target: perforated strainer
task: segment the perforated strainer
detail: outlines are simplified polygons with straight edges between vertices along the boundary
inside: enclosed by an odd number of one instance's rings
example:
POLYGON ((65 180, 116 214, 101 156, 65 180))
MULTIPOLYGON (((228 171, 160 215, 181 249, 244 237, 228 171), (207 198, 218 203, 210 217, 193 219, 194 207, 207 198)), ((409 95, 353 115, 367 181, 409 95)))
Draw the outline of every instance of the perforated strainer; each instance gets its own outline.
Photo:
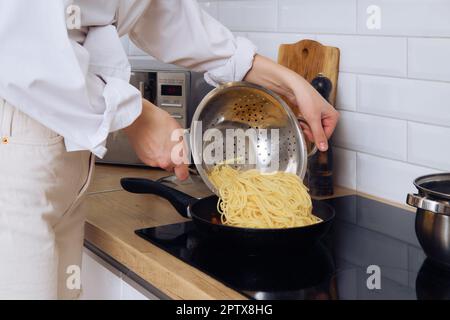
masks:
POLYGON ((216 164, 225 163, 241 170, 258 169, 264 172, 284 171, 296 174, 303 179, 306 173, 308 156, 306 143, 297 118, 287 104, 276 94, 260 86, 244 82, 231 82, 218 87, 212 91, 202 100, 193 117, 190 135, 190 147, 196 167, 203 180, 212 191, 217 194, 217 191, 209 179, 208 174, 216 164))

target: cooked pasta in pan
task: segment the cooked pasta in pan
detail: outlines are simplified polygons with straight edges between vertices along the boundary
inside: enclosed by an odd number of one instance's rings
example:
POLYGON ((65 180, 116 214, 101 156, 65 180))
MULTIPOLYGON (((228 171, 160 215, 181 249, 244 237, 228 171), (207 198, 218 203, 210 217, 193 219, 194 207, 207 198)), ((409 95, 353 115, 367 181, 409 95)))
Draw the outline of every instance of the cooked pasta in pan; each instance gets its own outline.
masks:
POLYGON ((218 202, 218 210, 221 214, 222 223, 226 225, 249 228, 284 228, 299 227, 317 223, 322 220, 312 214, 312 202, 308 190, 297 175, 285 172, 263 173, 257 170, 239 171, 227 165, 218 165, 210 172, 209 176, 211 181, 219 191, 220 198, 218 202))

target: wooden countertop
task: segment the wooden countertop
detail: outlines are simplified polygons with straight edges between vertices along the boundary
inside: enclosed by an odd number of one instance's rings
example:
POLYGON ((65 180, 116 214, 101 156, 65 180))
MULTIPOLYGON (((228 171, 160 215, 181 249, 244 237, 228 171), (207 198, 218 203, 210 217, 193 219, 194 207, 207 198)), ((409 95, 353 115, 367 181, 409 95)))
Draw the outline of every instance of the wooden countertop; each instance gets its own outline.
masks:
MULTIPOLYGON (((166 172, 152 169, 121 167, 105 165, 97 165, 96 170, 87 198, 88 214, 85 229, 85 238, 88 242, 126 267, 170 298, 177 299, 244 299, 241 295, 205 274, 181 261, 148 242, 135 235, 134 231, 138 229, 181 222, 186 220, 177 213, 167 201, 159 197, 151 195, 135 195, 122 190, 119 183, 121 177, 143 177, 151 179, 157 179, 168 175, 166 172)), ((189 193, 200 198, 206 191, 198 186, 194 189, 192 185, 182 189, 186 191, 192 189, 189 193)))
MULTIPOLYGON (((181 222, 185 221, 165 199, 151 195, 137 195, 126 192, 120 187, 120 177, 143 177, 151 179, 158 179, 168 175, 166 172, 154 169, 122 167, 106 165, 97 165, 95 174, 87 198, 88 214, 85 229, 85 239, 91 244, 129 269, 170 298, 177 299, 244 299, 243 296, 200 271, 188 265, 148 242, 135 235, 134 231, 139 229, 181 222)), ((196 197, 202 197, 209 194, 208 189, 201 183, 183 185, 179 189, 196 197)), ((355 194, 354 191, 342 188, 336 188, 336 196, 355 194)))

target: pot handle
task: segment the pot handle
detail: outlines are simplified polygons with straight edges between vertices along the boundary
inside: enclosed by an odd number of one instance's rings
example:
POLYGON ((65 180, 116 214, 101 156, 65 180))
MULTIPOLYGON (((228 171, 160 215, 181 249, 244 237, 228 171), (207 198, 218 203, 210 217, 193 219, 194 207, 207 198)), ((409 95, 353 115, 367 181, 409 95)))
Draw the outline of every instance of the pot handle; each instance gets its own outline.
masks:
POLYGON ((182 216, 187 218, 191 218, 190 214, 188 210, 188 206, 197 200, 197 199, 180 191, 167 186, 161 183, 153 181, 148 179, 138 178, 121 178, 121 184, 124 189, 129 192, 139 194, 152 194, 160 196, 164 198, 169 201, 172 205, 178 212, 182 216))
POLYGON ((450 217, 450 203, 432 200, 425 197, 423 197, 417 194, 408 194, 406 202, 408 205, 421 209, 439 214, 449 215, 450 217))
MULTIPOLYGON (((314 143, 313 148, 307 156, 309 158, 313 156, 317 153, 318 149, 316 145, 314 143)), ((297 119, 298 121, 303 123, 309 126, 307 122, 302 116, 298 116, 297 119)))

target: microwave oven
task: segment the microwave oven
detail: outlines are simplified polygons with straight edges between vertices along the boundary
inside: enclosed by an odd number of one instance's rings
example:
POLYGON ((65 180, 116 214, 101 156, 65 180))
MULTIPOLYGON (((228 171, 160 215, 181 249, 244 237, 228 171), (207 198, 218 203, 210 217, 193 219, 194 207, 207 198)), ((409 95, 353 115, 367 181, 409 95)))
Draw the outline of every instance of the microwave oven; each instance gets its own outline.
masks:
MULTIPOLYGON (((197 107, 205 95, 210 92, 213 88, 206 83, 201 73, 192 72, 188 70, 165 64, 154 61, 138 60, 131 61, 132 67, 132 73, 130 83, 140 91, 143 97, 169 113, 172 117, 178 121, 183 128, 189 128, 192 117, 197 107)), ((111 164, 143 166, 144 164, 137 157, 126 136, 122 131, 118 131, 109 135, 106 146, 108 151, 103 159, 97 159, 97 163, 106 163, 111 164)))

